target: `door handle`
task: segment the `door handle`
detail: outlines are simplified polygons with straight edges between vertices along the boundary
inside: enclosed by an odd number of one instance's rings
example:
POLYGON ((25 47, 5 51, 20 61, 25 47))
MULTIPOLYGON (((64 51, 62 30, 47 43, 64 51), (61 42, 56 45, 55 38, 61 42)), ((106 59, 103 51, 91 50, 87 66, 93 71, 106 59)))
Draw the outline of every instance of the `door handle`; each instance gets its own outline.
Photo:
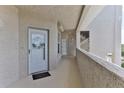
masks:
POLYGON ((29 55, 30 53, 30 48, 28 51, 29 55))
POLYGON ((43 54, 43 58, 45 61, 45 45, 44 43, 43 54))

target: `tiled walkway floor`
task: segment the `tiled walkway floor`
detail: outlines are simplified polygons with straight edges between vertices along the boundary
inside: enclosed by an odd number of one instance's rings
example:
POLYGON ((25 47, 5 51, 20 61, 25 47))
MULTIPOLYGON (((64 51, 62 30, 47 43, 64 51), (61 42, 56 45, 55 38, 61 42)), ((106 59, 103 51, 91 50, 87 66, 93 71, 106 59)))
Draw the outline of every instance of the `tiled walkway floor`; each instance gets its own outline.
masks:
POLYGON ((79 87, 80 89, 81 85, 81 80, 77 65, 76 60, 75 62, 75 58, 71 57, 63 57, 58 66, 55 70, 50 71, 51 76, 49 77, 44 78, 36 80, 32 80, 31 76, 28 77, 20 80, 9 86, 10 87, 27 88, 67 88, 65 87, 69 88, 73 88, 73 87, 77 88, 79 87))

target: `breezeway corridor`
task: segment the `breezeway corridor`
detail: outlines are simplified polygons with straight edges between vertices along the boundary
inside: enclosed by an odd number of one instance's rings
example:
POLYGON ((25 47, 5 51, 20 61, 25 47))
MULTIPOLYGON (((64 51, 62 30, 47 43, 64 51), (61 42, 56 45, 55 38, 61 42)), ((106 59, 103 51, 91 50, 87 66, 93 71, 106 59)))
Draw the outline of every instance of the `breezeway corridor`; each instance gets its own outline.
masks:
POLYGON ((13 6, 0 6, 0 68, 0 87, 5 88, 7 87, 12 88, 63 88, 95 88, 100 87, 104 88, 113 87, 124 87, 124 68, 121 67, 121 36, 122 6, 120 5, 101 5, 97 6, 91 5, 44 5, 46 6, 38 5, 32 5, 30 6, 26 5, 18 6, 11 5, 13 6), (37 78, 41 78, 33 81, 31 74, 37 78), (45 76, 47 72, 48 77, 42 78, 39 76, 45 76), (38 76, 39 72, 46 72, 42 73, 38 76), (51 76, 48 76, 50 72, 51 76))
POLYGON ((50 71, 51 76, 35 80, 32 80, 32 77, 30 76, 27 77, 18 81, 17 81, 13 84, 9 86, 9 87, 28 88, 35 88, 33 87, 40 88, 48 88, 55 87, 53 88, 59 87, 57 88, 64 87, 66 88, 77 87, 77 88, 80 87, 78 88, 82 87, 81 84, 81 80, 80 75, 78 70, 80 69, 77 66, 77 65, 76 61, 74 57, 64 57, 59 61, 61 61, 58 67, 54 70, 50 71))

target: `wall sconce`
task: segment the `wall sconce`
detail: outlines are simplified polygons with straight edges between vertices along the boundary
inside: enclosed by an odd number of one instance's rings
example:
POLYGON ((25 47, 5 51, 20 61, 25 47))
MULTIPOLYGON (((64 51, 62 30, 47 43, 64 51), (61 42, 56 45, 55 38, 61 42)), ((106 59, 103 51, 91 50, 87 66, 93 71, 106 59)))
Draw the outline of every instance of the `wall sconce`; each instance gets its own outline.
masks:
POLYGON ((64 28, 62 24, 59 22, 57 23, 58 29, 62 32, 64 32, 64 28))

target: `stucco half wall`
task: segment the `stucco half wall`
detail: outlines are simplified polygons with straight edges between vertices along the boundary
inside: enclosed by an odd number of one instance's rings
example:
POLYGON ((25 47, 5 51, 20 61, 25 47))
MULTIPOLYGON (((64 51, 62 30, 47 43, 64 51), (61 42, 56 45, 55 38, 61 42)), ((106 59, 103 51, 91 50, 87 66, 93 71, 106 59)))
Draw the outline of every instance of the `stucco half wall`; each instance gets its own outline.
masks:
MULTIPOLYGON (((77 57, 77 60, 80 71, 80 75, 81 73, 83 87, 88 88, 100 88, 98 87, 105 88, 117 88, 124 87, 124 78, 117 75, 111 71, 110 71, 103 66, 96 62, 88 56, 82 52, 78 49, 76 50, 77 54, 76 53, 77 57)), ((123 72, 122 70, 121 72, 123 72)))

